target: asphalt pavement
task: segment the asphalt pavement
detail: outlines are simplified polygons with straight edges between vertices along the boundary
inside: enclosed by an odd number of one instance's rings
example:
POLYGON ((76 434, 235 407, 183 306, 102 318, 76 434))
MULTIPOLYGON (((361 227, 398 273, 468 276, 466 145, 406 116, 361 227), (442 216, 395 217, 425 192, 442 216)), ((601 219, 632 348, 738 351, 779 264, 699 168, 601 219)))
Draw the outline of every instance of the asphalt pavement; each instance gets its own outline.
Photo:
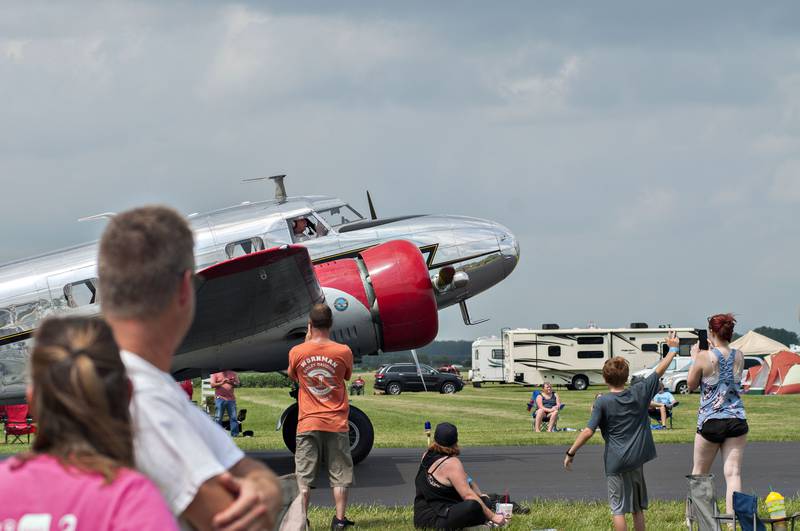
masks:
MULTIPOLYGON (((461 457, 467 472, 476 480, 483 491, 503 493, 507 488, 511 498, 521 500, 539 498, 579 500, 606 500, 606 486, 602 463, 603 445, 589 445, 580 450, 570 473, 563 469, 565 446, 487 447, 463 448, 461 457)), ((415 478, 422 449, 401 449, 375 448, 366 460, 355 467, 356 484, 350 491, 350 502, 390 505, 407 505, 413 503, 415 478)), ((752 442, 746 447, 743 468, 743 489, 763 497, 772 490, 791 496, 800 494, 800 442, 752 442)), ((645 475, 650 499, 682 500, 686 494, 686 475, 691 472, 692 444, 663 444, 657 446, 658 458, 645 465, 645 475)), ((294 469, 293 455, 286 451, 250 452, 247 454, 264 462, 279 474, 291 473, 294 469)), ((333 505, 326 474, 321 473, 312 496, 312 503, 319 505, 333 505)), ((723 498, 725 490, 720 457, 718 456, 712 471, 716 478, 718 496, 723 498)))

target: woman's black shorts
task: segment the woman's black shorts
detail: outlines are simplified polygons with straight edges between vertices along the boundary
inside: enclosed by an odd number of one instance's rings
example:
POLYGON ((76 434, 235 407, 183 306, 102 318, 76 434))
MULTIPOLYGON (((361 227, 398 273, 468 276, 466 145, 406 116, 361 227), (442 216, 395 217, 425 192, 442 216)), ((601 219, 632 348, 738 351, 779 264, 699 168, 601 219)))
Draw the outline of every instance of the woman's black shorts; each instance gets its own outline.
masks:
POLYGON ((727 418, 723 419, 708 419, 697 432, 705 439, 712 443, 721 444, 727 439, 741 436, 748 433, 749 428, 746 420, 735 418, 727 418))

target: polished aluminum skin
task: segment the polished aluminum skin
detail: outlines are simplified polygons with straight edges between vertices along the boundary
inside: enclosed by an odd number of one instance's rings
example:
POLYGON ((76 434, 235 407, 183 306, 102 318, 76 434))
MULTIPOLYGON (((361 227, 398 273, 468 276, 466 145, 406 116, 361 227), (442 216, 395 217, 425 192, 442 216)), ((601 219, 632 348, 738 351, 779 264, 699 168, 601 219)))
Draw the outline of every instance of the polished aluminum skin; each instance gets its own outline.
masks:
MULTIPOLYGON (((307 247, 314 263, 354 256, 357 252, 390 240, 403 239, 416 243, 425 258, 433 278, 442 268, 454 268, 458 281, 437 289, 436 299, 439 309, 461 303, 495 285, 510 274, 519 259, 519 244, 509 229, 491 221, 461 216, 425 215, 371 221, 365 219, 341 199, 323 196, 303 196, 284 200, 247 203, 203 214, 188 216, 195 235, 196 266, 198 270, 242 254, 285 244, 299 243, 307 247), (318 232, 299 242, 292 236, 292 220, 306 218, 317 226, 318 232)), ((0 401, 23 397, 29 340, 25 339, 43 318, 53 314, 95 314, 100 312, 96 265, 97 243, 95 242, 0 266, 0 344, 0 391, 0 401)), ((286 367, 286 354, 282 340, 264 361, 254 362, 252 368, 260 370, 278 370, 286 367)), ((219 366, 222 362, 218 356, 213 363, 192 357, 190 352, 176 357, 175 371, 192 367, 219 366)), ((297 323, 287 323, 285 329, 276 329, 269 334, 271 340, 287 337, 297 323)), ((220 345, 217 351, 224 357, 225 345, 220 345)))

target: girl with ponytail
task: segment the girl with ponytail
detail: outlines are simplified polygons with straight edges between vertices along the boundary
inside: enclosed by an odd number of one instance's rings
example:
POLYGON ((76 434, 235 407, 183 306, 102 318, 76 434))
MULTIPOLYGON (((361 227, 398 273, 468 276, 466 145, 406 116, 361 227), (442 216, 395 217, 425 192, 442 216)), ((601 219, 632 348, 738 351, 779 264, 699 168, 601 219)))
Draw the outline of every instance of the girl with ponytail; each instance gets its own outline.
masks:
POLYGON ((741 491, 741 463, 749 429, 741 396, 741 378, 744 366, 744 357, 742 352, 729 346, 736 321, 732 313, 714 315, 708 319, 708 330, 709 350, 699 350, 699 344, 693 345, 691 353, 693 362, 688 375, 688 384, 690 391, 700 386, 700 402, 694 448, 693 475, 707 475, 718 452, 722 454, 724 475, 726 482, 726 513, 732 513, 732 499, 734 491, 741 491))
POLYGON ((98 318, 69 317, 47 319, 38 329, 30 362, 30 379, 26 397, 37 424, 37 433, 31 452, 2 461, 0 468, 0 521, 13 521, 21 529, 27 523, 49 529, 176 529, 175 521, 155 486, 145 477, 134 471, 132 430, 128 408, 131 390, 115 341, 108 325, 98 318))

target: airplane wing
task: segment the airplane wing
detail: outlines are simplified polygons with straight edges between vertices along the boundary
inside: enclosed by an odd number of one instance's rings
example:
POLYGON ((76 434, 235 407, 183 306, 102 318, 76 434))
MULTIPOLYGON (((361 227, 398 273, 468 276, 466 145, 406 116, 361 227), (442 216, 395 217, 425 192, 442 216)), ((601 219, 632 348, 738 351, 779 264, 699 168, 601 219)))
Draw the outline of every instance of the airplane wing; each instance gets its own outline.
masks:
POLYGON ((238 257, 212 266, 197 273, 196 296, 196 314, 193 324, 178 353, 193 351, 230 342, 260 333, 297 319, 306 319, 312 305, 322 301, 324 297, 314 272, 307 249, 302 246, 282 246, 238 257))
POLYGON ((33 336, 34 330, 30 328, 30 330, 21 331, 4 334, 0 334, 0 346, 6 345, 29 339, 33 336))

